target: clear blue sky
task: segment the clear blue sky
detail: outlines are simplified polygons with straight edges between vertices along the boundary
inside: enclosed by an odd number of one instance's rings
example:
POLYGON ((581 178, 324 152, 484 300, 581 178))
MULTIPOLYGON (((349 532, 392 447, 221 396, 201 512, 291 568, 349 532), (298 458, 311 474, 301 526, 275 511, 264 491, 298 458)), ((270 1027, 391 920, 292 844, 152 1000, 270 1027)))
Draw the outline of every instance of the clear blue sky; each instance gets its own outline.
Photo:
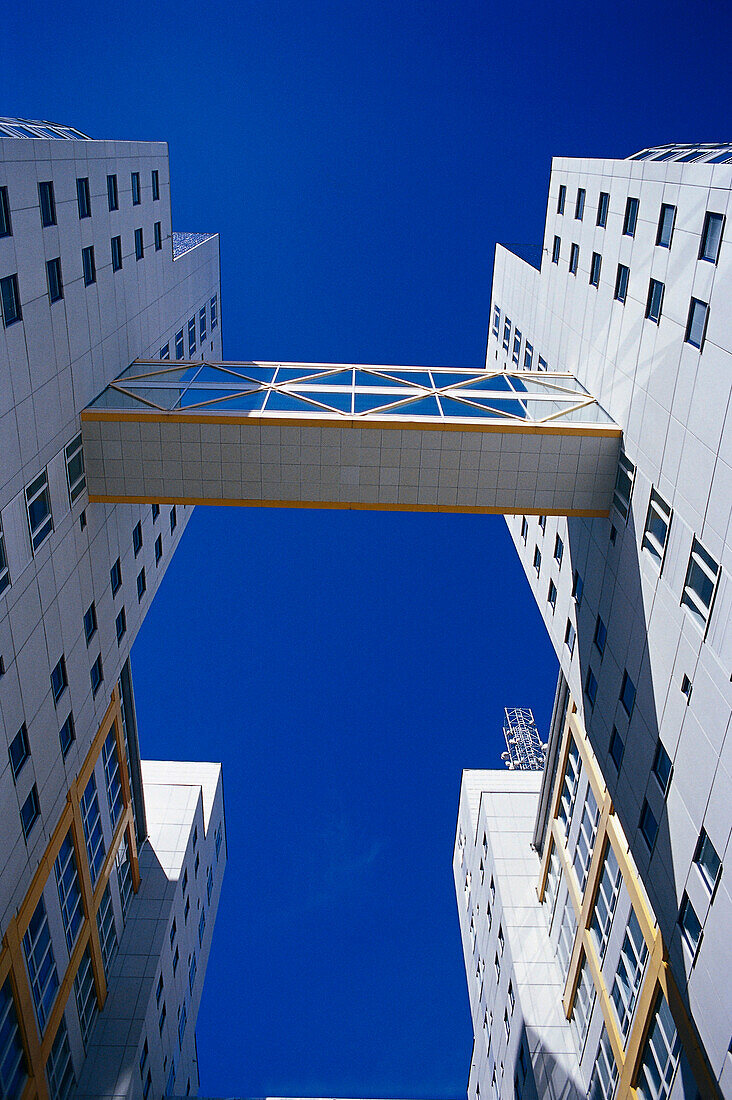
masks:
MULTIPOLYGON (((198 1027, 202 1094, 461 1097, 467 1081, 472 1039, 450 871, 461 768, 499 765, 503 705, 532 705, 546 732, 557 667, 501 520, 483 517, 198 509, 132 653, 143 755, 223 760, 230 859, 198 1027)), ((221 232, 224 345, 228 358, 477 365, 484 355, 494 242, 540 242, 551 155, 623 157, 652 142, 731 139, 728 3, 447 2, 127 2, 110 14, 108 5, 67 3, 54 19, 47 5, 31 0, 5 13, 0 112, 70 123, 96 137, 168 140, 170 146, 174 229, 221 232)))

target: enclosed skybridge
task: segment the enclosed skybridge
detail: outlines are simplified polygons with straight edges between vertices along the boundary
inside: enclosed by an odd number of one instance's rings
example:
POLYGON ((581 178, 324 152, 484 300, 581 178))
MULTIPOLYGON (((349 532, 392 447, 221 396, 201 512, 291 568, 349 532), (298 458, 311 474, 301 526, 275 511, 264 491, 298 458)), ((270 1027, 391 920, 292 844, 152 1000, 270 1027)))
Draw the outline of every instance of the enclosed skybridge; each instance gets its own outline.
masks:
POLYGON ((180 502, 199 504, 607 516, 616 476, 621 430, 571 374, 337 364, 208 362, 167 363, 159 360, 138 360, 105 390, 81 416, 90 501, 111 502, 180 502))

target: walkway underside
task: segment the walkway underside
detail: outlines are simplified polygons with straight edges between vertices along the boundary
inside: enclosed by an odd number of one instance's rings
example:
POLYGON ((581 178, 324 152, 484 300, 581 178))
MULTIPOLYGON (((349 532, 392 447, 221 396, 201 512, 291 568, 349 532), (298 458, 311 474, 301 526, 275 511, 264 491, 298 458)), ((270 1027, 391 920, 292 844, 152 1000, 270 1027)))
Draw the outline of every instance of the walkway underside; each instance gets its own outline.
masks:
POLYGON ((615 483, 621 430, 570 374, 325 364, 163 362, 138 360, 81 415, 90 501, 155 502, 607 516, 615 483))

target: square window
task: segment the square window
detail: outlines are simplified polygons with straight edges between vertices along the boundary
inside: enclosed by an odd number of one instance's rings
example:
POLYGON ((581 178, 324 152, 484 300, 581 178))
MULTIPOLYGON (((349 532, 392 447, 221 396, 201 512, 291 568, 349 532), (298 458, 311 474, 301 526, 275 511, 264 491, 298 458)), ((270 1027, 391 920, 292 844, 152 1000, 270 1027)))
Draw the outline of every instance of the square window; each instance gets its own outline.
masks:
POLYGON ((593 252, 592 256, 589 281, 592 286, 599 288, 602 259, 601 255, 593 252))
POLYGON ((53 522, 51 510, 51 504, 46 471, 45 470, 25 489, 27 515, 32 549, 34 553, 51 533, 53 529, 53 522))
POLYGON ((676 214, 676 207, 669 204, 662 204, 660 212, 656 241, 656 245, 670 249, 672 240, 676 214))
POLYGON ((575 209, 575 220, 582 220, 584 211, 586 192, 584 188, 578 188, 575 209))
POLYGON ((660 319, 664 292, 664 284, 658 280, 650 279, 645 314, 646 318, 658 323, 660 319))
POLYGON ((139 205, 141 201, 140 176, 139 172, 131 172, 132 205, 139 205))
POLYGON ((176 334, 175 339, 175 356, 176 360, 182 360, 184 356, 184 341, 183 330, 179 330, 176 334))
POLYGON ((636 230, 639 208, 639 198, 628 197, 626 205, 623 228, 623 234, 634 238, 636 230))
POLYGON ((698 258, 716 264, 719 258, 725 218, 721 213, 706 212, 698 258))
POLYGON ((138 522, 133 529, 133 539, 132 537, 134 556, 137 557, 143 545, 143 540, 141 522, 138 522))
POLYGON ((116 236, 111 239, 111 249, 112 269, 114 273, 122 268, 122 257, 121 236, 116 236))
POLYGON ((83 178, 77 178, 76 182, 79 219, 83 219, 91 217, 91 208, 89 182, 88 176, 83 178))
POLYGON ((115 562, 110 571, 110 580, 112 593, 114 597, 121 587, 122 582, 121 567, 121 562, 119 557, 115 562))
POLYGON ((668 790, 672 769, 672 763, 660 739, 657 744, 652 770, 659 784, 662 793, 665 796, 668 790))
POLYGON ((609 747, 610 755, 617 769, 619 770, 622 762, 624 751, 624 742, 616 727, 613 726, 609 747))
POLYGON ((72 712, 70 712, 67 718, 61 727, 59 734, 59 739, 63 757, 65 758, 72 744, 75 740, 75 729, 72 712))
POLYGON ((126 632, 126 616, 125 609, 123 606, 117 616, 116 615, 115 623, 116 637, 119 646, 126 632))
POLYGON ((618 264, 614 296, 615 300, 625 304, 627 296, 630 271, 628 267, 622 264, 618 264))
POLYGON ((199 310, 199 338, 202 346, 206 338, 207 330, 206 306, 205 306, 199 310))
POLYGON ((141 601, 146 590, 145 568, 143 567, 137 578, 137 586, 138 602, 141 601))
POLYGON ((96 282, 96 273, 94 251, 94 246, 89 246, 82 249, 82 264, 84 285, 88 287, 96 282))
POLYGON ((57 225, 54 190, 54 186, 52 181, 46 181, 38 183, 39 201, 42 227, 48 227, 57 225))
POLYGON ((557 592, 556 586, 552 580, 549 581, 548 596, 548 602, 554 612, 556 606, 557 592))
POLYGON ((558 533, 555 537, 554 557, 561 569, 561 567, 563 556, 563 542, 558 533))
POLYGON ((157 566, 160 561, 162 557, 162 538, 159 534, 155 541, 155 562, 157 566))
POLYGON ((603 228, 606 227, 609 208, 609 193, 601 192, 599 196, 596 225, 603 228))
POLYGON ((159 188, 159 170, 151 170, 152 197, 153 201, 158 201, 160 197, 159 188))
POLYGON ((650 851, 653 849, 658 830, 658 823, 653 813, 647 800, 644 800, 639 825, 642 834, 650 851))
POLYGON ((177 519, 176 506, 172 505, 170 512, 170 529, 171 535, 176 527, 177 523, 177 519))
POLYGON ((555 236, 553 241, 552 256, 552 262, 557 265, 559 262, 561 250, 561 240, 559 236, 555 236))
POLYGON ((613 498, 613 504, 626 522, 628 517, 635 475, 635 467, 624 454, 620 455, 613 498))
POLYGON ((669 533, 671 518, 671 508, 654 488, 652 489, 648 509, 642 544, 642 548, 648 552, 659 567, 662 565, 669 533))
POLYGON ((48 289, 50 302, 53 303, 64 298, 60 256, 46 262, 48 289))
POLYGON ((702 928, 696 913, 687 894, 684 893, 679 913, 678 922, 681 929, 682 939, 690 951, 695 958, 702 934, 702 928))
POLYGON ((564 641, 571 655, 573 654, 576 637, 576 630, 572 622, 568 618, 567 622, 564 641))
POLYGON ((189 319, 188 326, 188 346, 189 354, 191 357, 196 350, 196 326, 195 317, 189 319))
POLYGON ((93 694, 95 697, 103 681, 103 673, 101 655, 98 655, 91 668, 90 673, 91 686, 93 694))
POLYGON ((687 607, 700 626, 705 627, 709 617, 719 574, 719 565, 706 551, 698 540, 694 537, 681 603, 687 607))
POLYGON ((40 815, 40 808, 36 783, 34 784, 28 796, 20 809, 21 822, 24 836, 27 839, 40 815))
POLYGON ((162 239, 161 222, 154 222, 154 246, 156 252, 162 249, 162 239))
POLYGON ((557 211, 558 214, 564 214, 565 209, 566 193, 566 185, 560 185, 558 194, 557 211))
POLYGON ((533 346, 527 341, 525 345, 524 362, 524 370, 530 371, 532 369, 533 355, 533 346))
POLYGON ((30 748, 28 740, 26 723, 23 723, 20 729, 10 743, 9 748, 9 756, 13 778, 16 780, 24 765, 30 756, 30 748))
POLYGON ((571 274, 576 275, 578 269, 579 253, 579 245, 572 242, 570 251, 569 270, 571 274))
POLYGON ((685 341, 700 350, 703 346, 707 326, 709 309, 708 304, 692 297, 690 305, 685 335, 685 341))
POLYGON ((97 619, 94 600, 85 613, 83 619, 85 637, 87 648, 97 629, 97 619))
POLYGON ((12 231, 9 202, 7 187, 0 187, 0 237, 7 237, 12 235, 12 231))
POLYGON ((620 696, 620 701, 629 717, 632 715, 636 694, 636 689, 634 684, 627 671, 628 670, 624 670, 620 696))
POLYGON ((719 877, 721 861, 706 831, 702 827, 693 861, 697 866, 710 894, 713 892, 719 877))
POLYGON ((13 274, 0 279, 0 301, 2 308, 2 317, 5 328, 22 319, 22 315, 17 274, 13 274))
POLYGON ((606 643, 607 631, 605 624, 598 614, 596 621, 596 624, 594 636, 594 643, 601 656, 603 655, 606 643))
POLYGON ((591 707, 594 707, 596 699, 598 686, 596 678, 591 668, 588 669, 585 685, 585 694, 586 694, 591 707))
POLYGON ((108 206, 109 211, 115 211, 119 209, 118 194, 118 189, 117 174, 109 174, 107 178, 108 206))
POLYGON ((533 559, 533 565, 536 571, 538 576, 540 571, 541 565, 541 553, 538 546, 535 546, 535 549, 533 559))
POLYGON ((136 259, 138 261, 142 259, 144 255, 143 234, 142 228, 136 228, 134 231, 135 253, 136 259))

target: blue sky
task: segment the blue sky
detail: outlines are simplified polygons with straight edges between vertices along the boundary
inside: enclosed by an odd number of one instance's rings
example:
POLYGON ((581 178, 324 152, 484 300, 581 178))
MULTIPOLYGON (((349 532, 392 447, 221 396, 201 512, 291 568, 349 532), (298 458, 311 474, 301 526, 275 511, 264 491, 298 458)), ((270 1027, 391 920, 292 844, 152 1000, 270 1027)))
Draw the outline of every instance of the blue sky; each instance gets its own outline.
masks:
MULTIPOLYGON (((461 768, 499 765, 503 705, 531 705, 546 732, 557 666, 500 518, 485 517, 198 509, 132 653, 143 755, 223 760, 230 859, 198 1026, 201 1094, 460 1097, 467 1083, 471 1036, 450 863, 461 768)), ((167 140, 170 144, 174 229, 221 232, 223 332, 227 358, 477 365, 484 357, 494 242, 539 243, 552 155, 623 157, 652 142, 730 140, 729 7, 723 3, 512 3, 356 2, 126 3, 111 20, 106 6, 68 2, 56 21, 34 0, 5 14, 0 111, 70 123, 97 137, 167 140)))

